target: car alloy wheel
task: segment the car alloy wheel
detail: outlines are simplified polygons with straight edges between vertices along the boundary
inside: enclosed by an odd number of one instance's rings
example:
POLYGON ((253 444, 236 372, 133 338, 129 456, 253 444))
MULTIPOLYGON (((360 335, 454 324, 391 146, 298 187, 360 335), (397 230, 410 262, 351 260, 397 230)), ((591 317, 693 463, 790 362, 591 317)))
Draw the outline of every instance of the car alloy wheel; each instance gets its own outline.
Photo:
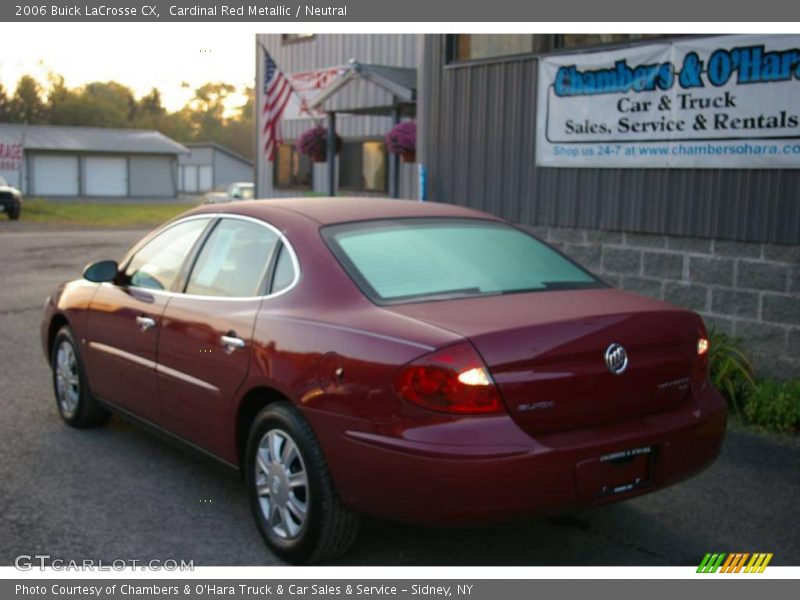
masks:
POLYGON ((243 467, 251 506, 259 530, 268 546, 283 560, 296 564, 324 561, 336 557, 351 547, 357 536, 359 520, 358 515, 344 505, 335 488, 318 440, 304 416, 287 401, 279 401, 264 407, 256 416, 250 426, 243 467))
POLYGON ((303 532, 307 523, 309 496, 308 476, 304 460, 296 443, 288 433, 280 429, 271 429, 261 437, 258 447, 255 464, 256 488, 263 517, 277 537, 288 540, 298 538, 303 532))
POLYGON ((58 402, 64 419, 71 419, 77 411, 81 393, 80 380, 76 355, 71 343, 67 340, 63 339, 57 349, 56 360, 54 367, 56 380, 56 390, 58 402))
POLYGON ((70 326, 64 326, 56 334, 52 347, 51 362, 55 400, 61 417, 68 425, 78 428, 87 428, 101 425, 109 418, 109 413, 92 395, 82 360, 81 354, 70 326))

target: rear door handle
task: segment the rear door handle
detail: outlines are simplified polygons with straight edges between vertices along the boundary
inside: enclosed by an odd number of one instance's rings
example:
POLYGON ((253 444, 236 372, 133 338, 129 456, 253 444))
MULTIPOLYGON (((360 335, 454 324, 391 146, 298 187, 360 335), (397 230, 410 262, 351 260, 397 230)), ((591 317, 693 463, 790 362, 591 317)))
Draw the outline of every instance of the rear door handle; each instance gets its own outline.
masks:
POLYGON ((156 325, 156 321, 153 318, 141 315, 136 317, 136 321, 137 325, 141 332, 145 332, 156 325))
POLYGON ((243 349, 246 344, 244 340, 240 338, 233 336, 227 335, 223 335, 219 338, 221 343, 225 348, 226 352, 231 353, 238 349, 243 349))

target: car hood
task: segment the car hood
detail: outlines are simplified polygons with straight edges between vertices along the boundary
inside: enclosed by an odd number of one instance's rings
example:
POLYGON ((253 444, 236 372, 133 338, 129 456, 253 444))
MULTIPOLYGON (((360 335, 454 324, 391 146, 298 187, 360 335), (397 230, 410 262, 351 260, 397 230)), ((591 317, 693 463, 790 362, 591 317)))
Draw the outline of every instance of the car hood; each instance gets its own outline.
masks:
POLYGON ((9 192, 15 195, 20 196, 21 192, 17 189, 11 186, 0 186, 0 192, 9 192))

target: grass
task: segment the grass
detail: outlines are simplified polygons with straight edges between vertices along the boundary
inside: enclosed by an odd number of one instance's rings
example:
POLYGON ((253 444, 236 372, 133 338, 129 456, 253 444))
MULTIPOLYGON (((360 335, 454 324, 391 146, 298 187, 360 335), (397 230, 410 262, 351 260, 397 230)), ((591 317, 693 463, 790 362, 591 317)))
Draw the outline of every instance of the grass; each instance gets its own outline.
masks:
POLYGON ((187 210, 190 206, 183 204, 131 203, 94 203, 50 202, 39 198, 23 202, 21 218, 22 222, 61 224, 100 227, 151 227, 164 222, 187 210))

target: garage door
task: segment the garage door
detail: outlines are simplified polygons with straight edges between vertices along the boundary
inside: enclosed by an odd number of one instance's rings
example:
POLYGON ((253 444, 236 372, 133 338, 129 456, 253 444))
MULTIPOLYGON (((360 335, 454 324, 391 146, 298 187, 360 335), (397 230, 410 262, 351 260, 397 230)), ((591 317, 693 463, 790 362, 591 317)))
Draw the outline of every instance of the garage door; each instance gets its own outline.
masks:
POLYGON ((198 166, 188 165, 183 167, 183 191, 193 193, 198 191, 198 166))
POLYGON ((75 196, 79 195, 78 158, 74 156, 44 155, 40 156, 34 155, 32 167, 33 183, 33 193, 37 195, 54 195, 75 196))
POLYGON ((85 189, 87 195, 96 196, 125 196, 128 192, 128 183, 127 162, 126 158, 108 157, 86 157, 85 162, 85 172, 86 176, 85 189))
POLYGON ((199 166, 199 187, 198 191, 202 192, 206 192, 212 189, 213 183, 213 170, 211 166, 199 166))

